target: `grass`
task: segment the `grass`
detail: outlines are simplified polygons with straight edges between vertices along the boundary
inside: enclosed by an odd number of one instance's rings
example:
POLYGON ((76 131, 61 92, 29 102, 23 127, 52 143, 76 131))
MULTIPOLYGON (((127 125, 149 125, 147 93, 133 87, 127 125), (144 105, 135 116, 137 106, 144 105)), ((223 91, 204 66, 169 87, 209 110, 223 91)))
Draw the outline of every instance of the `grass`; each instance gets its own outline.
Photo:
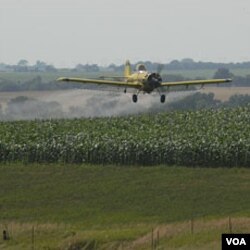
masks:
POLYGON ((241 220, 238 227, 239 231, 250 230, 240 218, 248 218, 250 214, 250 199, 249 195, 250 187, 250 170, 241 168, 225 169, 221 168, 211 169, 168 167, 164 166, 154 167, 121 167, 111 166, 107 167, 83 165, 30 165, 13 164, 0 166, 0 181, 1 185, 0 194, 0 230, 7 229, 11 235, 11 240, 7 242, 0 241, 0 249, 25 249, 30 248, 32 241, 32 231, 34 227, 35 243, 38 249, 68 249, 75 244, 81 246, 91 245, 89 249, 118 249, 122 246, 129 249, 134 245, 134 249, 147 249, 143 247, 150 246, 150 233, 152 228, 159 228, 161 235, 160 245, 165 246, 170 246, 174 249, 193 249, 195 242, 204 247, 218 240, 219 234, 228 228, 226 218, 230 216, 234 217, 233 227, 236 231, 235 221, 241 220), (194 228, 195 236, 190 236, 190 221, 192 217, 195 221, 194 228), (173 234, 169 240, 169 233, 164 234, 165 227, 168 232, 173 231, 173 234), (220 229, 216 223, 224 221, 220 229), (146 237, 139 245, 135 242, 146 237), (203 228, 207 233, 202 233, 203 228))
MULTIPOLYGON (((204 219, 194 220, 193 223, 193 229, 191 232, 191 222, 189 221, 174 223, 159 226, 149 233, 141 237, 136 240, 131 244, 134 249, 151 249, 152 239, 154 243, 158 248, 155 249, 210 249, 221 249, 221 243, 220 238, 222 233, 229 233, 228 218, 225 218, 209 220, 202 218, 204 219)), ((231 218, 231 222, 234 227, 231 232, 236 233, 248 232, 250 229, 249 221, 250 223, 250 218, 242 217, 244 218, 231 218)))

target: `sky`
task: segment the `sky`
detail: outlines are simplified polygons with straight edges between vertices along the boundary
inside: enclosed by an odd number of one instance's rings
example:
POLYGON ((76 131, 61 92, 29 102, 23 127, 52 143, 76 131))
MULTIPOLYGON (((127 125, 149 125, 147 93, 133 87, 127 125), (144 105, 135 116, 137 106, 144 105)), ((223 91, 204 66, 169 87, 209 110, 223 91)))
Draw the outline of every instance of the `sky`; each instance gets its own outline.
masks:
POLYGON ((197 61, 230 62, 237 62, 250 61, 250 0, 129 0, 0 0, 0 63, 16 64, 20 59, 26 59, 32 65, 38 60, 60 67, 73 67, 79 63, 84 64, 88 63, 106 66, 112 63, 121 64, 127 59, 134 63, 140 60, 144 61, 148 60, 160 63, 167 63, 176 59, 191 58, 197 61))

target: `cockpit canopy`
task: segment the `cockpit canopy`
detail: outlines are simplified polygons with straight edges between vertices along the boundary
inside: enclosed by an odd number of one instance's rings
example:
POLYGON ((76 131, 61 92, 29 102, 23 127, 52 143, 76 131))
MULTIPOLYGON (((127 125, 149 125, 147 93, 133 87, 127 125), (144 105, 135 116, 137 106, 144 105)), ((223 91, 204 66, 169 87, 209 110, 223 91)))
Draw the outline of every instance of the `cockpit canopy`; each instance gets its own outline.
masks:
POLYGON ((147 71, 145 65, 143 64, 140 64, 136 65, 136 71, 147 71))

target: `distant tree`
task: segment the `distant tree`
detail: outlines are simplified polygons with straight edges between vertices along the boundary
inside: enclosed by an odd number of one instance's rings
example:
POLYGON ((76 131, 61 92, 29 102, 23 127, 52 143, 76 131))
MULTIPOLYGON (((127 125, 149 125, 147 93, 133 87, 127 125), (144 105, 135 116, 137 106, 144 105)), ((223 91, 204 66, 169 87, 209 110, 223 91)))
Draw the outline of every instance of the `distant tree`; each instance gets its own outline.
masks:
POLYGON ((226 78, 232 78, 234 75, 228 70, 230 69, 224 68, 219 68, 215 73, 213 78, 215 79, 226 78))
POLYGON ((41 72, 45 72, 46 70, 47 64, 45 62, 38 60, 37 59, 35 67, 35 71, 41 72))
POLYGON ((111 64, 106 68, 110 71, 116 71, 117 66, 116 65, 112 63, 113 64, 111 64))
POLYGON ((74 71, 79 72, 84 71, 84 65, 80 64, 77 64, 74 69, 74 71))
POLYGON ((196 94, 188 96, 181 100, 177 102, 170 103, 169 105, 169 109, 176 110, 197 110, 205 108, 217 108, 222 103, 218 100, 214 99, 214 94, 212 93, 207 94, 198 92, 196 94))
POLYGON ((232 96, 231 96, 228 101, 225 102, 224 105, 225 106, 235 107, 240 106, 245 106, 250 104, 250 96, 246 94, 244 95, 242 95, 237 94, 232 96))
POLYGON ((99 68, 97 64, 88 65, 87 63, 86 67, 86 71, 89 72, 99 72, 99 68))
POLYGON ((194 63, 193 59, 189 58, 185 58, 181 60, 181 62, 182 68, 186 70, 187 69, 195 69, 197 67, 195 61, 194 63))
POLYGON ((24 59, 21 59, 18 63, 14 68, 15 71, 20 72, 24 72, 28 71, 28 61, 24 59))
POLYGON ((14 98, 9 101, 9 104, 15 104, 20 103, 18 104, 23 103, 27 101, 31 99, 30 98, 26 96, 18 96, 14 98))
POLYGON ((99 68, 97 64, 89 64, 81 65, 83 64, 78 64, 73 70, 73 71, 78 72, 78 71, 81 72, 99 72, 100 69, 99 68))
POLYGON ((57 72, 57 69, 52 65, 47 65, 45 68, 46 72, 57 72))
POLYGON ((181 68, 180 65, 181 64, 178 60, 174 60, 170 62, 167 68, 170 69, 180 69, 181 68))
POLYGON ((25 59, 21 59, 18 63, 17 65, 23 67, 27 67, 28 65, 28 61, 25 59))

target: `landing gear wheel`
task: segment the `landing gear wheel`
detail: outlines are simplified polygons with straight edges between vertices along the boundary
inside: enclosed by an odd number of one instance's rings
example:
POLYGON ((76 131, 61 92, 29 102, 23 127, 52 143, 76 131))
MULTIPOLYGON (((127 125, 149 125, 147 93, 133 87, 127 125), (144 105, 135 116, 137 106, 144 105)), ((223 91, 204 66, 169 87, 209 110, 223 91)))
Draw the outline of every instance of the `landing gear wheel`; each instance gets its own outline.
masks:
POLYGON ((165 95, 161 95, 160 99, 161 103, 164 103, 165 101, 165 95))
POLYGON ((136 94, 133 94, 132 99, 134 103, 136 103, 138 99, 136 94))

